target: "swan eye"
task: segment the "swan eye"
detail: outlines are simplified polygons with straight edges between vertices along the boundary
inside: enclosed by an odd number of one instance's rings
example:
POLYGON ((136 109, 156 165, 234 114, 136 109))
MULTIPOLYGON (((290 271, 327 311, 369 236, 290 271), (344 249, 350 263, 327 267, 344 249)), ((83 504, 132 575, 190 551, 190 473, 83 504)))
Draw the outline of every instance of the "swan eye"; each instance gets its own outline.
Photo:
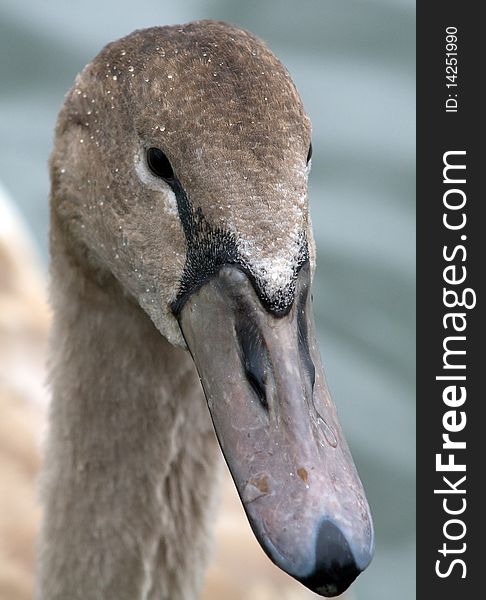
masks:
POLYGON ((308 164, 312 156, 313 150, 312 143, 310 143, 308 152, 306 161, 307 163, 308 164))
POLYGON ((151 171, 154 175, 162 178, 168 180, 174 179, 174 173, 170 163, 167 157, 160 149, 152 147, 148 149, 146 155, 147 159, 147 163, 151 171))

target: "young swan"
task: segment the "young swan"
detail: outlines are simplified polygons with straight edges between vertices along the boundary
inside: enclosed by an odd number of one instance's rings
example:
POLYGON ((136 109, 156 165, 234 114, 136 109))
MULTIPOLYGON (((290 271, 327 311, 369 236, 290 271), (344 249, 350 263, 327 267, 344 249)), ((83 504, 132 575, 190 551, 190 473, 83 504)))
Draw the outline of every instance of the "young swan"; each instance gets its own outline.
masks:
POLYGON ((54 315, 50 362, 52 401, 42 489, 45 513, 39 547, 38 600, 189 600, 197 597, 204 573, 219 460, 216 441, 207 408, 254 533, 271 560, 320 595, 333 596, 343 592, 372 559, 373 535, 368 506, 325 383, 316 343, 309 294, 315 256, 307 202, 307 182, 310 154, 310 124, 288 72, 261 41, 241 29, 221 22, 203 21, 185 25, 141 30, 107 46, 78 76, 60 111, 51 163, 51 292, 54 315))

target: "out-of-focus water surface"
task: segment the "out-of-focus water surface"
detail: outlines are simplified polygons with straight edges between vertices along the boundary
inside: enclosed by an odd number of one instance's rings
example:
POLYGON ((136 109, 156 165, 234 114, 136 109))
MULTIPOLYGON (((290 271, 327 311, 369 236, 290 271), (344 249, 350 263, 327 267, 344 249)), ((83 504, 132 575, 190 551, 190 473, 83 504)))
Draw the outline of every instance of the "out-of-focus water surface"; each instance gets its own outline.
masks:
POLYGON ((183 22, 199 18, 214 18, 232 21, 262 36, 290 69, 313 122, 313 170, 311 176, 311 208, 318 250, 318 267, 314 290, 314 302, 324 363, 329 383, 372 507, 377 534, 375 560, 353 587, 357 600, 409 600, 415 596, 415 402, 414 395, 415 297, 414 292, 415 144, 415 6, 412 0, 304 0, 284 3, 277 0, 190 0, 178 3, 144 0, 132 3, 92 0, 74 3, 57 0, 1 0, 0 17, 0 178, 22 211, 43 254, 47 255, 48 185, 46 161, 50 151, 54 121, 64 94, 81 68, 107 42, 140 27, 183 22))

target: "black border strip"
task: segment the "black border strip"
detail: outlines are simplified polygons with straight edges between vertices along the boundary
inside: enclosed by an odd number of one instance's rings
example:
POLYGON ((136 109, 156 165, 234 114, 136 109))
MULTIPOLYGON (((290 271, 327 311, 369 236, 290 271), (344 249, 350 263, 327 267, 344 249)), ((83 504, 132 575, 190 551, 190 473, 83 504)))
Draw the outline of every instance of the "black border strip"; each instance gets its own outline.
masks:
MULTIPOLYGON (((479 543, 483 540, 484 518, 479 513, 485 504, 481 487, 486 470, 482 462, 486 454, 480 440, 486 438, 481 410, 486 400, 480 381, 485 352, 482 337, 485 330, 482 319, 486 254, 483 241, 486 237, 481 216, 486 201, 484 191, 480 189, 483 176, 485 151, 480 139, 485 133, 485 121, 481 105, 485 104, 479 88, 484 88, 483 43, 485 34, 477 3, 441 1, 418 4, 417 44, 417 599, 468 600, 486 595, 480 562, 485 552, 479 543), (454 64, 453 46, 446 47, 447 27, 457 28, 457 78, 447 79, 446 60, 454 64), (454 291, 470 305, 476 297, 476 307, 444 307, 444 289, 454 291), (466 471, 437 470, 437 453, 441 464, 454 460, 455 465, 465 465, 466 471), (451 440, 466 443, 466 448, 443 449, 444 434, 449 434, 451 440), (451 169, 443 173, 445 152, 466 152, 446 155, 448 162, 467 166, 465 170, 451 169), (444 328, 444 316, 454 312, 464 314, 455 321, 456 326, 467 324, 463 332, 455 331, 452 316, 445 320, 449 328, 444 328), (444 363, 444 344, 466 354, 448 354, 449 369, 444 363), (463 403, 451 407, 462 386, 468 395, 463 403), (455 225, 463 222, 463 212, 468 221, 459 229, 448 229, 443 220, 455 225), (459 203, 464 196, 466 200, 463 208, 451 210, 445 204, 459 203), (449 283, 443 279, 461 279, 465 272, 467 277, 463 283, 449 283), (450 386, 449 405, 444 401, 444 390, 450 386), (463 376, 467 379, 446 380, 441 377, 463 376), (460 426, 460 430, 453 433, 446 429, 460 426), (458 84, 446 88, 447 83, 458 84)), ((453 293, 446 297, 453 304, 453 293)))

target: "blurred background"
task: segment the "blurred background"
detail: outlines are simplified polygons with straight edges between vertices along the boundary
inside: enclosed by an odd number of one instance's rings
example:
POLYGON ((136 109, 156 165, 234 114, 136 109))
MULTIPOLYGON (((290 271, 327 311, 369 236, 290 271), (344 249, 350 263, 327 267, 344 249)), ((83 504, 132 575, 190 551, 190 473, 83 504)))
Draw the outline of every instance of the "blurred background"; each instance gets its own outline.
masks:
MULTIPOLYGON (((318 252, 318 267, 314 288, 314 304, 325 370, 344 429, 368 495, 376 527, 376 558, 346 596, 355 600, 409 600, 415 596, 415 311, 414 271, 415 267, 415 3, 411 0, 303 0, 283 3, 276 0, 188 0, 179 3, 150 0, 123 3, 113 0, 86 0, 74 4, 60 0, 1 0, 0 11, 0 600, 28 600, 31 592, 33 541, 38 519, 33 483, 39 462, 37 447, 43 429, 47 394, 42 382, 48 314, 44 305, 47 260, 48 188, 47 163, 57 111, 77 72, 108 42, 138 28, 208 18, 228 20, 259 34, 289 68, 313 122, 313 167, 311 175, 311 209, 318 252)), ((205 593, 205 599, 286 600, 316 597, 275 570, 254 542, 231 485, 226 480, 213 561, 205 593)))

